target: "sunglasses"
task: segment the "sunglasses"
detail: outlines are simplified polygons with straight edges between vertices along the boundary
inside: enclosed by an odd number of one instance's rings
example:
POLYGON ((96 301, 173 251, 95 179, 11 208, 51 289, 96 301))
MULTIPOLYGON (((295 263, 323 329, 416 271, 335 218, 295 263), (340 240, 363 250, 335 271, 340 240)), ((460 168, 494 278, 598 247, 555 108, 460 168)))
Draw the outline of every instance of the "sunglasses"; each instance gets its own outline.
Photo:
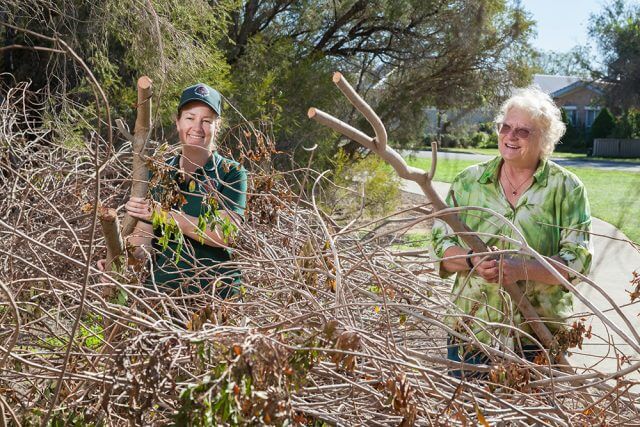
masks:
POLYGON ((502 135, 508 135, 512 133, 519 139, 527 139, 534 131, 531 129, 520 127, 515 127, 515 128, 510 125, 506 123, 502 123, 498 122, 497 124, 496 122, 498 133, 502 135))

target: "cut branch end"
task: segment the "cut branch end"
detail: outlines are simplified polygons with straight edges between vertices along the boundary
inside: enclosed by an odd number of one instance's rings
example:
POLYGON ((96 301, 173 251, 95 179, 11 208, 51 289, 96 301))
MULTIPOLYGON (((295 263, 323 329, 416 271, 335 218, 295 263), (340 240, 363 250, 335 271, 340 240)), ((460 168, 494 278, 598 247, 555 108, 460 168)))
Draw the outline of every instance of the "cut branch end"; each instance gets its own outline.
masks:
POLYGON ((152 80, 147 76, 143 76, 138 79, 137 84, 138 88, 145 90, 150 88, 152 84, 152 80))

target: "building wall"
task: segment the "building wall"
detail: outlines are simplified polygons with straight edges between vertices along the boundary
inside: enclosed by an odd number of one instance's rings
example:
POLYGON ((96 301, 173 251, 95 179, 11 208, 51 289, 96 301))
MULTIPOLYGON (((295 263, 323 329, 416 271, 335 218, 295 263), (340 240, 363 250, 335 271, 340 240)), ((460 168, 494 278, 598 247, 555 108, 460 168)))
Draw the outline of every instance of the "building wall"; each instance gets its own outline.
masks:
MULTIPOLYGON (((559 107, 564 107, 568 114, 571 110, 571 107, 575 107, 577 123, 580 126, 589 125, 587 118, 587 111, 596 107, 595 116, 600 106, 601 99, 600 95, 586 87, 580 87, 560 97, 554 98, 554 100, 559 107)), ((593 115, 590 120, 593 121, 593 115)))

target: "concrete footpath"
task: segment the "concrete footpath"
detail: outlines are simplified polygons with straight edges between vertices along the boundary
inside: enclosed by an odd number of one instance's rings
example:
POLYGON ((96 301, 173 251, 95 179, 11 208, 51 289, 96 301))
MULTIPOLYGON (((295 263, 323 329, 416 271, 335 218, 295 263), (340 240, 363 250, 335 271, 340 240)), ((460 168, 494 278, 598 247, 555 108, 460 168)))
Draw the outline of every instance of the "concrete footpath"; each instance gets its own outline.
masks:
MULTIPOLYGON (((640 252, 624 240, 629 240, 622 232, 607 222, 594 218, 592 224, 593 240, 595 253, 590 278, 604 290, 631 323, 631 328, 623 322, 622 318, 600 292, 590 285, 583 283, 578 286, 579 291, 625 333, 633 339, 633 333, 640 334, 640 300, 631 305, 629 293, 632 289, 630 284, 634 270, 640 271, 640 252)), ((629 357, 632 362, 640 360, 640 353, 636 351, 597 317, 592 315, 590 310, 574 295, 576 318, 585 317, 586 325, 592 327, 593 337, 584 341, 582 350, 574 349, 570 359, 574 367, 593 368, 601 372, 612 373, 619 369, 620 354, 629 357)), ((403 190, 415 194, 423 194, 418 185, 411 181, 403 180, 403 190)), ((434 182, 434 188, 444 198, 448 191, 450 183, 434 182)), ((640 374, 636 372, 633 377, 639 379, 640 374)), ((640 346, 640 339, 633 340, 640 346)), ((622 369, 629 365, 624 363, 622 369)))

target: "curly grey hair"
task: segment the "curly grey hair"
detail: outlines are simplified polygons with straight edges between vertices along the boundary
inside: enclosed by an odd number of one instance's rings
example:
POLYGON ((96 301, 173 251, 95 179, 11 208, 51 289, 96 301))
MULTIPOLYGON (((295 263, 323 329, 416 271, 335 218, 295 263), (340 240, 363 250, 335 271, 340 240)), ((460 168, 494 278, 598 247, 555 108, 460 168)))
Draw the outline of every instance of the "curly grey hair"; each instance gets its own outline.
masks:
POLYGON ((556 144, 564 134, 566 130, 566 126, 562 119, 562 115, 560 110, 549 95, 541 91, 538 87, 531 86, 519 90, 503 103, 495 119, 497 123, 501 122, 509 111, 514 108, 528 113, 535 124, 538 134, 537 141, 540 145, 542 158, 548 158, 554 150, 556 144))

